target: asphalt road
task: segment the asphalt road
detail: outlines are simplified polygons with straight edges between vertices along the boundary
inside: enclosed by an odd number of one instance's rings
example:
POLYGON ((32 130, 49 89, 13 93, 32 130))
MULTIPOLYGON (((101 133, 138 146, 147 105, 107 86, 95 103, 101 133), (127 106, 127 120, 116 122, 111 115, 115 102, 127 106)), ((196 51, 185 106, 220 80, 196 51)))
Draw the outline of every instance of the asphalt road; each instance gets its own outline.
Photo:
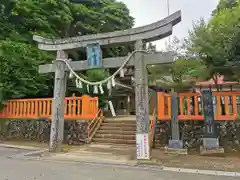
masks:
POLYGON ((0 148, 0 180, 65 180, 131 180, 135 179, 142 180, 203 180, 239 180, 239 177, 210 176, 204 175, 191 174, 174 172, 161 171, 160 169, 156 170, 134 168, 130 167, 113 167, 100 165, 65 163, 48 162, 33 160, 9 159, 8 156, 11 156, 17 153, 22 153, 27 151, 10 149, 0 148))

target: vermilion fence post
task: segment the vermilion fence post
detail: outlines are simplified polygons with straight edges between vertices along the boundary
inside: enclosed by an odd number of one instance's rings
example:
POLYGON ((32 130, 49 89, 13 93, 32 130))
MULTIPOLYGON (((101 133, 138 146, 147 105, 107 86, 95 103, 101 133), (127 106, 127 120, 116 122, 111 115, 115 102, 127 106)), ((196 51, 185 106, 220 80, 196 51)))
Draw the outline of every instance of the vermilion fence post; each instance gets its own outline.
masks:
POLYGON ((82 116, 84 117, 88 115, 89 113, 89 106, 90 108, 89 103, 90 101, 89 96, 85 95, 83 96, 82 97, 82 116))
POLYGON ((157 93, 158 101, 157 99, 158 105, 158 119, 160 120, 164 120, 161 118, 164 118, 165 114, 164 113, 165 107, 164 103, 165 105, 164 99, 165 101, 164 97, 164 93, 160 92, 157 93))

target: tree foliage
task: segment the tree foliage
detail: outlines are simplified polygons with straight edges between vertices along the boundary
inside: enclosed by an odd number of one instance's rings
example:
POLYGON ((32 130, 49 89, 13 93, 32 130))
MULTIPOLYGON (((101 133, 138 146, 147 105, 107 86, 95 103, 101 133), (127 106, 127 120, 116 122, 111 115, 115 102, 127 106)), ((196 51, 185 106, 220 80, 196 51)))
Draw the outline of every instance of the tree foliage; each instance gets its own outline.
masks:
POLYGON ((185 90, 185 89, 193 87, 196 81, 201 80, 206 80, 204 79, 207 75, 206 72, 206 68, 202 63, 201 61, 194 59, 188 59, 180 58, 176 60, 176 62, 170 65, 158 66, 156 66, 149 68, 150 74, 150 84, 159 86, 168 89, 173 89, 177 92, 185 90))
POLYGON ((220 1, 220 2, 217 8, 218 12, 214 14, 208 23, 206 23, 202 20, 201 20, 193 25, 193 29, 190 33, 189 39, 190 43, 189 50, 199 55, 204 62, 210 72, 211 77, 221 74, 231 79, 240 77, 238 72, 234 66, 238 65, 240 61, 240 45, 239 41, 240 35, 240 22, 239 18, 240 14, 240 8, 239 1, 220 1))
POLYGON ((237 0, 220 0, 216 8, 216 9, 213 10, 212 14, 213 16, 225 9, 231 9, 237 6, 237 0))
POLYGON ((43 52, 39 51, 37 48, 25 43, 10 41, 12 40, 7 40, 0 43, 0 53, 1 71, 0 78, 1 76, 0 87, 0 103, 6 103, 7 98, 16 98, 29 97, 27 98, 36 97, 41 97, 48 96, 50 87, 48 85, 52 86, 52 83, 49 83, 50 79, 49 76, 43 75, 38 75, 38 66, 43 63, 52 59, 52 56, 43 52))
MULTIPOLYGON (((33 0, 0 0, 0 58, 1 62, 0 75, 0 105, 6 100, 13 98, 18 98, 37 97, 48 96, 52 97, 52 74, 42 75, 38 75, 38 66, 41 64, 50 63, 54 58, 53 54, 39 51, 31 37, 35 34, 47 37, 67 37, 104 32, 127 29, 132 27, 134 22, 132 17, 129 14, 128 8, 122 3, 115 0, 103 0, 81 1, 74 3, 67 0, 41 0, 37 1, 33 0)), ((129 47, 123 47, 103 49, 104 56, 110 56, 127 53, 129 47)), ((85 74, 87 78, 94 81, 104 77, 95 74, 106 75, 100 71, 90 71, 85 74)), ((73 51, 68 54, 74 60, 86 59, 85 54, 81 51, 73 51)), ((69 95, 77 90, 70 85, 67 91, 69 95)))
POLYGON ((206 67, 201 60, 193 57, 189 55, 185 48, 187 43, 185 39, 182 41, 176 37, 175 36, 172 40, 171 45, 170 43, 167 47, 167 51, 173 51, 174 54, 176 58, 176 60, 173 64, 165 65, 159 65, 151 67, 149 67, 150 76, 149 80, 151 85, 155 85, 163 87, 167 89, 174 89, 174 91, 181 91, 187 89, 185 88, 190 88, 195 85, 193 84, 197 81, 205 80, 208 76, 208 72, 206 67))

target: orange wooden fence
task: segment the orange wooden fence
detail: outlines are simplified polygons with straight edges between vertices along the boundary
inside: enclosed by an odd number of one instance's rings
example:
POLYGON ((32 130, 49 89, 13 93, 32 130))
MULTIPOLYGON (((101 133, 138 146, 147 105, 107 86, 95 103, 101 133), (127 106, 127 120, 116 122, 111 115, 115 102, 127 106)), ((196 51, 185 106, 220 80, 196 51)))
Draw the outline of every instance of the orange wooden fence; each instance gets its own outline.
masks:
MULTIPOLYGON (((215 120, 237 120, 240 113, 240 92, 213 92, 213 104, 214 108, 215 120)), ((179 120, 204 120, 203 111, 203 107, 201 94, 197 93, 180 93, 178 94, 179 98, 179 120)), ((165 93, 160 92, 159 94, 158 92, 158 119, 161 120, 170 120, 171 116, 171 102, 170 95, 165 93)))
MULTIPOLYGON (((0 118, 15 118, 19 119, 24 118, 30 119, 35 118, 46 118, 51 119, 52 109, 52 98, 41 98, 37 99, 24 99, 12 100, 8 101, 8 103, 0 114, 0 118)), ((98 111, 98 98, 96 97, 83 96, 81 97, 66 97, 65 100, 65 116, 64 114, 65 119, 77 120, 86 119, 91 119, 95 117, 98 111)))
MULTIPOLYGON (((52 109, 52 98, 44 98, 40 99, 28 99, 10 100, 3 110, 0 114, 0 118, 14 118, 21 119, 47 118, 51 119, 52 109)), ((79 120, 84 119, 93 119, 96 115, 98 111, 98 97, 81 96, 83 97, 69 97, 65 98, 65 119, 79 120)), ((213 92, 213 99, 215 118, 217 120, 237 120, 240 113, 240 92, 213 92)), ((179 120, 204 120, 202 103, 201 94, 195 93, 179 93, 179 120)), ((170 95, 165 93, 158 93, 158 120, 170 120, 171 116, 171 102, 170 95)))

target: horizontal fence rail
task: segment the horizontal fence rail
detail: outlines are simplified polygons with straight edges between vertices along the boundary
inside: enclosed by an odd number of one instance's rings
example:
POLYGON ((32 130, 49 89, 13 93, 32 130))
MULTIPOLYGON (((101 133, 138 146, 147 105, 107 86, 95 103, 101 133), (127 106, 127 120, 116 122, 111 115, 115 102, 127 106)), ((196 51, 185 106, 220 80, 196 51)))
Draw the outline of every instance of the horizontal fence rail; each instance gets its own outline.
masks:
MULTIPOLYGON (((232 91, 234 92, 213 92, 213 104, 214 110, 215 120, 237 120, 239 119, 240 111, 240 92, 236 92, 232 91)), ((180 120, 204 120, 203 109, 202 97, 201 94, 197 93, 179 93, 178 96, 179 105, 178 110, 179 117, 177 118, 180 120)), ((161 120, 170 120, 171 116, 171 98, 169 94, 158 92, 158 119, 161 120)))
MULTIPOLYGON (((41 98, 37 99, 25 99, 9 100, 8 102, 0 113, 0 118, 6 118, 21 119, 25 118, 27 119, 44 118, 51 119, 52 111, 52 105, 53 101, 52 98, 41 98)), ((81 97, 67 97, 65 98, 64 117, 66 119, 76 120, 87 119, 91 119, 95 117, 98 111, 98 98, 96 97, 83 96, 81 97)))

